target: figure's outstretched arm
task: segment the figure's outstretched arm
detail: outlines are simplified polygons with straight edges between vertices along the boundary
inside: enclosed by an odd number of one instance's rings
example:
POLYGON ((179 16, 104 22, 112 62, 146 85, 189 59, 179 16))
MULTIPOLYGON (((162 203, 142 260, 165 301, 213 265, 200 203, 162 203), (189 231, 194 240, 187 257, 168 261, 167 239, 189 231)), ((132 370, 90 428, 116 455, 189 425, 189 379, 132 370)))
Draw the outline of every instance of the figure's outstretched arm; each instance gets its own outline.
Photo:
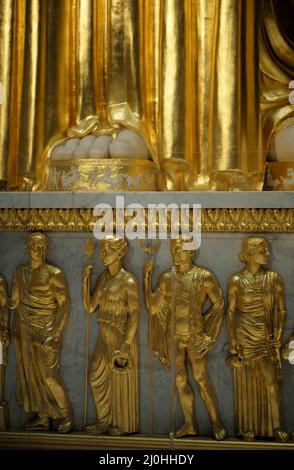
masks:
POLYGON ((123 342, 120 347, 119 354, 117 358, 117 362, 120 366, 124 366, 127 364, 130 352, 131 346, 137 331, 139 320, 140 308, 139 291, 139 287, 138 282, 136 278, 130 276, 127 280, 126 286, 122 286, 122 289, 125 289, 126 301, 127 306, 128 310, 128 318, 125 332, 123 342))
MULTIPOLYGON (((210 272, 206 272, 204 276, 203 283, 199 295, 201 307, 202 308, 207 298, 211 301, 211 307, 207 311, 202 313, 203 317, 203 322, 202 355, 206 354, 215 344, 217 339, 223 322, 224 314, 224 300, 222 291, 214 274, 210 272)), ((194 298, 191 302, 196 301, 194 298)), ((196 277, 195 282, 198 282, 196 277)))
POLYGON ((152 276, 155 264, 154 263, 153 259, 149 259, 146 263, 144 267, 144 297, 146 308, 149 314, 151 314, 151 308, 153 301, 153 297, 154 295, 152 289, 152 276))
POLYGON ((84 270, 83 274, 82 283, 82 292, 84 308, 88 314, 92 314, 96 310, 99 305, 101 294, 99 287, 100 285, 99 278, 96 286, 93 293, 91 295, 90 282, 91 275, 92 269, 92 265, 87 265, 84 270))
POLYGON ((222 291, 215 276, 214 276, 211 272, 205 282, 206 292, 206 293, 212 305, 214 305, 217 303, 221 304, 223 309, 224 301, 224 299, 222 291))

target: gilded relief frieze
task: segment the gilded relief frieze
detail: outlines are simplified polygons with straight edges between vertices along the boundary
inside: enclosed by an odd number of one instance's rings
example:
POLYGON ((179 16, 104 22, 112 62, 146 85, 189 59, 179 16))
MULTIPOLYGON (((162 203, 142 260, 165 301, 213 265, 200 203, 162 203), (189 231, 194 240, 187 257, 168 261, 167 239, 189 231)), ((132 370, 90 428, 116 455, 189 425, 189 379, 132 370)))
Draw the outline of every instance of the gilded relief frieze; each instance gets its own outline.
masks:
MULTIPOLYGON (((294 209, 202 209, 201 216, 202 231, 207 232, 294 232, 294 209)), ((98 219, 93 213, 93 209, 89 208, 83 209, 23 209, 11 208, 11 209, 0 209, 0 231, 33 231, 37 230, 79 232, 89 232, 93 230, 95 224, 98 219)), ((148 220, 148 214, 145 208, 145 213, 146 225, 148 220)), ((132 218, 125 217, 125 223, 132 218)), ((170 230, 170 223, 168 219, 168 227, 170 230)))

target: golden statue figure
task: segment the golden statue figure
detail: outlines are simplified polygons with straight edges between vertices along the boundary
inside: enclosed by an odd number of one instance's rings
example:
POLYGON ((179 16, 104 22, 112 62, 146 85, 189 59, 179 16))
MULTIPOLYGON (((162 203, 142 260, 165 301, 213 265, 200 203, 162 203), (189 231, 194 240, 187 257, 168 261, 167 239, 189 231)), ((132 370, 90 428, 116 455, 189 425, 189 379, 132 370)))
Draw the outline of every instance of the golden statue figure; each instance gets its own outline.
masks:
POLYGON ((7 365, 7 351, 9 343, 9 320, 8 311, 9 313, 8 299, 7 284, 5 279, 0 275, 0 430, 4 430, 8 428, 8 405, 5 399, 5 368, 7 365))
POLYGON ((70 312, 70 296, 65 275, 61 269, 48 263, 45 258, 48 245, 48 239, 44 233, 33 233, 28 237, 26 246, 29 259, 29 263, 18 267, 14 275, 12 290, 11 309, 16 309, 16 314, 13 326, 15 341, 17 372, 17 401, 22 404, 26 412, 34 412, 38 414, 26 427, 27 431, 49 430, 50 426, 49 418, 59 419, 58 433, 68 433, 74 427, 74 416, 71 404, 59 371, 59 365, 62 337, 70 312))
POLYGON ((253 441, 256 436, 274 436, 278 442, 287 442, 288 436, 282 426, 281 397, 281 343, 286 315, 285 299, 283 281, 280 275, 273 271, 262 269, 267 262, 270 254, 269 242, 264 237, 249 237, 243 241, 240 257, 245 264, 245 269, 231 277, 228 287, 228 307, 227 318, 230 341, 230 355, 229 362, 233 369, 235 394, 235 406, 237 434, 242 436, 245 441, 253 441))
POLYGON ((127 240, 113 237, 101 240, 99 253, 102 261, 107 268, 99 277, 94 291, 90 293, 89 285, 92 266, 90 265, 85 268, 83 276, 83 298, 86 311, 90 315, 99 307, 98 321, 99 330, 94 351, 92 355, 89 376, 93 398, 96 410, 97 422, 93 425, 87 427, 85 431, 95 433, 107 433, 111 435, 118 435, 138 432, 139 422, 138 356, 137 331, 139 319, 140 304, 139 297, 139 286, 136 277, 124 269, 122 263, 124 257, 127 253, 127 240))
POLYGON ((268 139, 288 117, 294 119, 286 99, 288 82, 293 76, 293 46, 277 16, 282 4, 294 5, 292 0, 277 1, 273 0, 144 0, 50 0, 50 9, 43 0, 25 1, 0 0, 0 41, 2 45, 0 53, 0 76, 3 83, 3 102, 0 108, 0 184, 30 189, 43 173, 43 152, 52 137, 71 128, 90 116, 107 117, 110 123, 136 123, 136 128, 145 127, 149 142, 155 150, 161 165, 171 177, 167 183, 167 189, 190 189, 185 177, 187 164, 195 177, 195 189, 224 189, 234 187, 240 189, 261 189, 268 139))
POLYGON ((168 270, 162 273, 155 291, 152 291, 152 272, 154 268, 154 260, 150 260, 145 264, 144 273, 145 300, 147 309, 151 317, 151 347, 165 367, 171 368, 171 351, 174 346, 175 352, 176 386, 184 417, 184 425, 177 431, 176 436, 196 435, 196 430, 194 412, 194 400, 193 393, 188 381, 186 361, 190 362, 194 379, 199 386, 201 396, 207 408, 212 425, 213 435, 216 440, 223 440, 227 435, 221 422, 215 393, 206 369, 206 355, 216 342, 222 323, 223 317, 224 301, 222 292, 214 275, 207 269, 193 264, 192 260, 196 250, 185 250, 183 244, 186 242, 182 239, 171 240, 171 252, 176 271, 168 270), (207 298, 212 303, 211 308, 206 312, 202 311, 207 298), (175 337, 175 344, 171 343, 175 337))

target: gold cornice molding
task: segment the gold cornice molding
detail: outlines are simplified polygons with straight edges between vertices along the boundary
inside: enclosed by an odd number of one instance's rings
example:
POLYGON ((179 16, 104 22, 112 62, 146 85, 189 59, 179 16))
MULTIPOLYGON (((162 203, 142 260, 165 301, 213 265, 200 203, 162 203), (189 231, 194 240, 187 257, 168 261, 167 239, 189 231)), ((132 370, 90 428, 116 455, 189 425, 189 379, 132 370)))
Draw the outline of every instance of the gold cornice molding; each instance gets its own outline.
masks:
MULTIPOLYGON (((36 230, 45 231, 88 232, 92 231, 95 223, 98 219, 93 213, 93 209, 89 208, 53 209, 44 208, 40 209, 34 208, 29 209, 8 208, 4 209, 0 209, 0 231, 32 231, 36 230)), ((201 221, 203 232, 294 232, 294 209, 239 209, 202 209, 201 221)), ((146 214, 147 221, 147 211, 145 208, 146 214)))
POLYGON ((218 442, 211 438, 201 438, 169 439, 163 435, 135 435, 115 437, 109 436, 98 436, 75 432, 70 434, 62 435, 55 433, 32 433, 8 431, 4 432, 0 432, 0 449, 35 449, 58 450, 152 450, 158 449, 191 450, 294 450, 294 441, 287 443, 281 443, 265 441, 246 442, 240 439, 235 438, 225 439, 224 441, 218 442))

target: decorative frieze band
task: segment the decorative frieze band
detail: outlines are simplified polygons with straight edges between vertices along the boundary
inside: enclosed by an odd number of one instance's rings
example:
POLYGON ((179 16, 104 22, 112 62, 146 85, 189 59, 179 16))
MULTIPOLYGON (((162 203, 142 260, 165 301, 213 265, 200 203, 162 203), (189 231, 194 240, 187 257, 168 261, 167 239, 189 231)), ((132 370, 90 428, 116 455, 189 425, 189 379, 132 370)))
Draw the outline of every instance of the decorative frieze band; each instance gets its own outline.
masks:
MULTIPOLYGON (((207 232, 294 232, 294 209, 202 209, 201 215, 202 231, 207 232)), ((11 209, 0 209, 0 231, 33 231, 37 230, 44 231, 87 232, 93 230, 95 223, 98 219, 93 213, 93 209, 26 209, 9 208, 11 209)), ((145 218, 147 223, 147 210, 145 210, 145 218)))

